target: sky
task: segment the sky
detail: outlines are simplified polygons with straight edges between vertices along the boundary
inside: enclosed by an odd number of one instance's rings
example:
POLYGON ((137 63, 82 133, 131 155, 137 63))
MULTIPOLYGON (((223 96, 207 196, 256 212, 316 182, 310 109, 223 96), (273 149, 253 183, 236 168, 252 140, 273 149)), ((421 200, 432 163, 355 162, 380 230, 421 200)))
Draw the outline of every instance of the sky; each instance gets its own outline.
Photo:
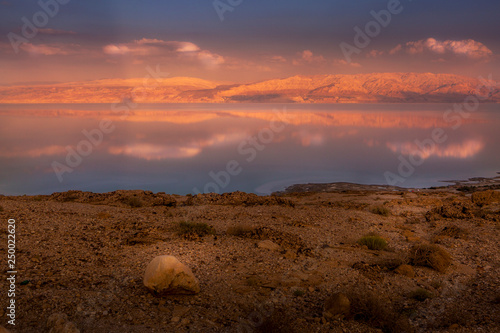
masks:
POLYGON ((496 0, 355 0, 171 0, 167 1, 151 0, 0 0, 0 85, 67 82, 113 78, 138 78, 146 76, 148 67, 157 68, 172 77, 179 76, 195 77, 227 83, 236 82, 241 83, 300 75, 373 73, 378 72, 417 72, 450 73, 474 77, 491 75, 496 81, 500 76, 500 19, 500 2, 496 0))

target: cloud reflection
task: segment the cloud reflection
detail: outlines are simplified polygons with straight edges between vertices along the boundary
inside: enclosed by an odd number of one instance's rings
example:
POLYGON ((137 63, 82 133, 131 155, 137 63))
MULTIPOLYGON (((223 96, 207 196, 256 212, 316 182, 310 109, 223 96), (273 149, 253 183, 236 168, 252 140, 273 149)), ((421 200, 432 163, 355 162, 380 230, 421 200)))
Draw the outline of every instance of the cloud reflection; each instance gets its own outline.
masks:
POLYGON ((481 151, 484 147, 482 140, 474 139, 467 140, 459 144, 435 145, 430 149, 423 149, 413 142, 408 142, 398 143, 388 142, 386 145, 392 152, 401 154, 418 156, 424 159, 427 159, 432 157, 465 159, 473 157, 481 151))

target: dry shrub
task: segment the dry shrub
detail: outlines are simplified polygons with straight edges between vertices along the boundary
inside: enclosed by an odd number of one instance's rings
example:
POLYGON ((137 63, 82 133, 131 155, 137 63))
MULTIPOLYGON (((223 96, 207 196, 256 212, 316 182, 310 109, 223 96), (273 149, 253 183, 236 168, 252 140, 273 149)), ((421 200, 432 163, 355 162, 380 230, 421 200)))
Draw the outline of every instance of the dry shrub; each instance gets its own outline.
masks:
POLYGON ((106 212, 101 212, 97 214, 97 217, 100 219, 107 219, 112 218, 112 215, 106 212))
POLYGON ((34 201, 38 201, 38 202, 43 200, 45 196, 41 195, 37 195, 33 197, 32 200, 34 201))
POLYGON ((450 254, 445 250, 439 246, 434 244, 419 244, 413 246, 409 251, 409 259, 411 264, 417 266, 423 266, 432 268, 440 272, 444 272, 451 264, 452 260, 450 254))
POLYGON ((237 226, 232 226, 227 229, 226 233, 229 235, 241 237, 249 237, 251 236, 254 229, 253 227, 242 225, 235 225, 237 226))
POLYGON ((479 206, 480 207, 482 207, 489 204, 497 202, 500 202, 500 193, 499 191, 489 190, 490 191, 485 191, 477 192, 473 193, 471 197, 472 202, 479 206))
POLYGON ((378 205, 380 206, 375 206, 371 208, 371 212, 375 214, 381 215, 386 217, 390 215, 390 211, 388 208, 378 205))
POLYGON ((126 205, 127 203, 130 207, 134 208, 138 208, 143 206, 144 204, 142 200, 136 197, 131 197, 125 200, 126 205))
POLYGON ((395 310, 393 304, 381 294, 370 290, 365 287, 356 286, 346 293, 351 303, 350 314, 348 318, 364 322, 373 327, 380 329, 384 332, 414 332, 407 318, 403 315, 395 310))
POLYGON ((184 221, 179 223, 178 228, 178 234, 186 239, 194 240, 202 237, 206 235, 215 233, 215 229, 211 226, 205 223, 201 223, 189 222, 184 221))
POLYGON ((255 328, 254 332, 263 333, 295 333, 301 332, 293 323, 295 318, 289 313, 284 309, 276 309, 272 314, 272 315, 264 319, 262 323, 258 322, 254 327, 255 328))
POLYGON ((410 293, 409 297, 416 300, 421 302, 426 300, 426 299, 434 297, 433 296, 433 294, 429 291, 425 289, 421 288, 418 288, 416 289, 410 293))
POLYGON ((4 210, 4 209, 1 205, 0 207, 0 212, 3 212, 4 210))
POLYGON ((457 239, 462 238, 460 239, 465 239, 468 234, 468 231, 456 225, 450 224, 452 225, 445 226, 441 231, 437 233, 433 240, 435 242, 444 237, 448 237, 457 239))

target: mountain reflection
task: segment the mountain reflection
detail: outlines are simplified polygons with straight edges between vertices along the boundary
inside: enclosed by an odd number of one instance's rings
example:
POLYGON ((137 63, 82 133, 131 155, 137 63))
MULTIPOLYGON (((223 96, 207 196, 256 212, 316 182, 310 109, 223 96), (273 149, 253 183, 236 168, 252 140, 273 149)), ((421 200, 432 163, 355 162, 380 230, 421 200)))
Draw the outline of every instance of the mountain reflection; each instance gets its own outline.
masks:
POLYGON ((181 193, 190 193, 192 188, 210 180, 207 175, 213 170, 223 170, 228 161, 235 160, 245 171, 224 190, 254 191, 258 187, 270 182, 293 183, 295 179, 315 181, 350 181, 384 183, 383 172, 397 167, 399 155, 415 155, 427 161, 409 182, 420 184, 421 178, 432 179, 431 184, 449 174, 451 169, 461 172, 467 168, 494 171, 499 165, 495 147, 499 140, 498 128, 499 118, 494 106, 486 106, 484 112, 463 120, 461 127, 455 130, 442 117, 446 106, 409 108, 391 105, 384 109, 367 106, 358 106, 345 110, 328 110, 328 106, 303 106, 289 110, 268 105, 254 106, 248 110, 240 110, 231 106, 185 106, 177 110, 143 107, 132 111, 125 117, 110 110, 108 105, 74 106, 55 105, 11 108, 0 106, 0 138, 3 143, 0 149, 1 175, 4 180, 0 190, 8 194, 20 183, 25 183, 25 191, 51 191, 83 188, 96 191, 130 187, 181 193), (101 119, 110 119, 114 130, 103 135, 102 139, 62 183, 58 182, 51 165, 55 160, 63 164, 69 151, 88 138, 82 132, 98 129, 101 119), (429 149, 421 149, 415 141, 428 139, 435 128, 440 128, 448 134, 448 140, 429 149), (89 179, 107 179, 93 186, 89 179), (472 164, 456 165, 460 161, 470 160, 472 164))

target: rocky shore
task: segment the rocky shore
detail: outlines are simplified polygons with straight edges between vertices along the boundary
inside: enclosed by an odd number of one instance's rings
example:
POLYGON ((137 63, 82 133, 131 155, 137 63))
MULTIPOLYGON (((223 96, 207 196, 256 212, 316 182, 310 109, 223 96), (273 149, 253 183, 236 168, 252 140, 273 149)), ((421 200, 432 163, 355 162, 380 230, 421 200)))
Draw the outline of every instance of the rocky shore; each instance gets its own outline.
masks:
POLYGON ((0 285, 3 294, 7 294, 7 221, 14 218, 16 229, 16 326, 8 325, 7 299, 3 297, 0 324, 12 332, 35 333, 90 332, 94 333, 157 332, 500 332, 500 261, 498 241, 500 234, 500 194, 495 184, 465 185, 415 191, 396 188, 349 186, 344 183, 327 187, 305 185, 269 196, 240 193, 182 196, 142 191, 118 191, 102 194, 74 191, 44 196, 0 196, 1 244, 3 275, 0 285), (159 293, 145 286, 144 277, 147 266, 158 256, 172 256, 193 274, 197 284, 191 293, 159 293))

